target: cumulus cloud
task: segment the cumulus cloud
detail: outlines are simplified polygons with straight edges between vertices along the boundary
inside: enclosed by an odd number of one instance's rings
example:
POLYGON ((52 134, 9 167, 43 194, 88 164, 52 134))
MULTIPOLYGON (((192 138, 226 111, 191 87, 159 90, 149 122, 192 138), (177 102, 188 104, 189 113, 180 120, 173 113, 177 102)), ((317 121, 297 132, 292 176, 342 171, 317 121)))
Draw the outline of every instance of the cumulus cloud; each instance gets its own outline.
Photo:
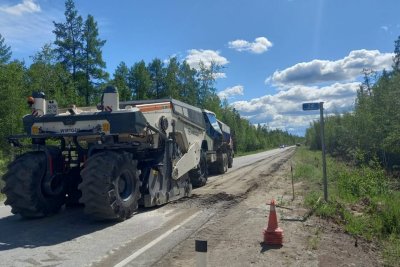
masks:
POLYGON ((252 99, 248 101, 237 101, 232 103, 233 107, 240 112, 241 115, 247 118, 254 124, 265 124, 272 128, 277 128, 285 130, 292 129, 305 129, 311 121, 315 120, 318 116, 319 112, 308 112, 302 111, 302 103, 307 102, 324 102, 324 107, 328 113, 341 113, 352 110, 354 106, 354 102, 359 83, 355 82, 349 83, 337 83, 324 87, 296 85, 285 91, 280 91, 274 95, 266 95, 262 97, 252 99))
POLYGON ((341 59, 334 61, 316 59, 309 62, 302 62, 281 71, 275 71, 272 76, 267 78, 266 82, 272 82, 273 84, 282 86, 287 85, 294 85, 298 84, 305 85, 329 82, 344 82, 355 81, 360 76, 363 69, 365 68, 380 71, 384 69, 390 69, 392 64, 393 53, 382 53, 378 50, 363 50, 355 50, 350 52, 349 55, 341 59))
POLYGON ((233 97, 237 95, 243 95, 244 93, 244 87, 241 85, 237 85, 235 86, 226 88, 226 89, 218 93, 219 98, 222 99, 227 99, 233 97))
POLYGON ((212 63, 217 64, 215 65, 222 66, 228 64, 229 62, 225 57, 221 56, 219 51, 198 49, 192 49, 188 51, 188 55, 186 57, 186 61, 191 67, 196 69, 200 69, 201 62, 206 67, 210 67, 212 63))
POLYGON ((23 0, 23 2, 12 6, 6 6, 4 5, 0 6, 0 11, 13 15, 15 15, 19 16, 25 13, 33 13, 40 12, 41 10, 40 6, 33 0, 23 0))
POLYGON ((266 52, 269 48, 273 46, 272 42, 271 42, 265 37, 259 37, 254 40, 254 42, 249 42, 245 40, 240 39, 232 41, 231 40, 228 44, 229 48, 234 49, 240 52, 245 51, 249 51, 256 54, 260 54, 266 52))
POLYGON ((37 51, 47 42, 51 42, 54 37, 52 32, 53 28, 53 21, 61 21, 63 14, 61 10, 43 10, 34 0, 24 0, 23 2, 13 6, 8 6, 0 5, 0 32, 6 40, 7 45, 11 46, 13 52, 19 51, 27 55, 31 55, 37 51))
MULTIPOLYGON (((229 63, 229 62, 225 57, 221 56, 219 51, 198 49, 192 49, 188 51, 188 54, 185 59, 189 66, 197 70, 200 70, 202 63, 205 68, 210 68, 212 64, 214 64, 219 67, 221 67, 229 63)), ((224 73, 215 73, 213 78, 226 78, 226 74, 224 73)))

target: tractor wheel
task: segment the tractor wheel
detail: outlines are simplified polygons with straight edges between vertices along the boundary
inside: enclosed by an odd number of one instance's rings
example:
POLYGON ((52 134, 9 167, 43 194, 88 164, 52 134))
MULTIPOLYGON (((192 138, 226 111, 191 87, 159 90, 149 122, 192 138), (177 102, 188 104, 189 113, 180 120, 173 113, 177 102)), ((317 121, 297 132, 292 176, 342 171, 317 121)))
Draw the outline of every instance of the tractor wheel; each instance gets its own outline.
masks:
POLYGON ((12 206, 11 212, 15 214, 19 214, 23 217, 28 218, 35 218, 42 217, 53 214, 59 211, 65 200, 65 194, 63 182, 61 177, 53 177, 47 185, 47 191, 45 182, 47 167, 47 160, 45 152, 29 152, 19 157, 8 166, 8 172, 2 177, 5 181, 5 186, 3 190, 7 198, 4 204, 12 206))
POLYGON ((222 156, 220 160, 218 161, 218 165, 217 170, 218 174, 223 174, 227 172, 228 168, 228 157, 226 153, 224 153, 220 156, 222 156))
POLYGON ((132 159, 132 155, 126 152, 120 153, 109 151, 104 151, 94 155, 87 160, 81 173, 82 181, 78 188, 82 191, 82 195, 80 202, 84 204, 86 213, 98 219, 111 219, 124 220, 132 216, 138 207, 138 200, 141 196, 139 188, 140 188, 139 172, 137 169, 137 161, 132 159))
POLYGON ((208 170, 206 152, 202 151, 199 164, 197 168, 190 171, 189 172, 190 181, 194 187, 200 187, 205 185, 207 181, 208 177, 208 170))

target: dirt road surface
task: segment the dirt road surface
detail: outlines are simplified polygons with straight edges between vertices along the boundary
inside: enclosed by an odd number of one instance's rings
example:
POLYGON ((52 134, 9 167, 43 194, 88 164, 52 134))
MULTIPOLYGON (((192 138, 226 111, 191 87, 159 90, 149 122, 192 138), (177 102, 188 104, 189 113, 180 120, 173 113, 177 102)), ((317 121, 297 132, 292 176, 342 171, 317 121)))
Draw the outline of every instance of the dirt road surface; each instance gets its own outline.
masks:
POLYGON ((306 185, 299 183, 295 185, 296 197, 293 202, 290 175, 290 160, 294 152, 295 147, 283 148, 235 159, 233 168, 223 175, 211 176, 206 186, 193 190, 193 196, 153 209, 143 209, 130 219, 121 223, 101 223, 93 221, 84 215, 82 209, 65 209, 55 216, 38 220, 23 220, 19 216, 11 215, 9 207, 0 205, 0 266, 192 266, 196 266, 195 240, 206 240, 208 244, 207 262, 208 266, 381 266, 374 245, 358 239, 356 247, 354 238, 345 234, 333 224, 318 219, 312 216, 306 220, 301 220, 308 211, 301 207, 303 202, 301 193, 306 185), (275 198, 278 203, 294 210, 289 210, 277 208, 279 225, 284 231, 284 245, 280 247, 270 247, 263 244, 262 230, 266 226, 269 208, 265 203, 275 198))

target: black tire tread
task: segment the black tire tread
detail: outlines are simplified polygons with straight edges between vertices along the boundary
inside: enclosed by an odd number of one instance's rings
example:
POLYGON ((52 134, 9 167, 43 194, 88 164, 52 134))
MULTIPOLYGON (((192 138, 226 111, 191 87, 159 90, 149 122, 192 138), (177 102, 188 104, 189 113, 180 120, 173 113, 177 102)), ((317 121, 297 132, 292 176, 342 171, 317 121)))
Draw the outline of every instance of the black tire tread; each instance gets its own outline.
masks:
POLYGON ((223 174, 227 172, 228 166, 228 157, 226 153, 223 153, 222 156, 222 160, 218 161, 217 166, 217 173, 219 174, 223 174))
POLYGON ((206 153, 202 151, 200 160, 203 161, 204 170, 201 170, 201 165, 202 167, 201 161, 197 168, 190 171, 189 172, 190 181, 191 181, 193 187, 200 187, 205 185, 207 181, 208 177, 208 171, 206 153))
POLYGON ((123 220, 129 218, 138 207, 138 200, 140 197, 139 187, 140 185, 138 175, 136 168, 137 162, 132 160, 129 153, 120 153, 112 151, 103 151, 92 156, 86 161, 85 166, 81 172, 82 182, 78 187, 82 192, 82 196, 78 202, 85 204, 85 212, 91 216, 98 219, 114 219, 123 220), (134 195, 134 204, 129 207, 124 207, 119 204, 120 203, 114 204, 117 200, 116 196, 112 194, 113 186, 112 180, 117 172, 120 165, 127 161, 131 161, 136 173, 137 184, 135 189, 136 191, 134 195))
POLYGON ((8 166, 8 170, 4 176, 5 186, 2 191, 7 197, 5 204, 12 207, 11 213, 15 214, 19 214, 23 217, 28 218, 35 218, 42 217, 56 213, 64 203, 65 198, 62 194, 57 196, 45 196, 41 190, 41 181, 46 172, 47 160, 44 152, 29 152, 22 155, 10 164, 8 166))
POLYGON ((229 152, 228 155, 228 168, 232 168, 233 166, 233 157, 232 152, 229 152))

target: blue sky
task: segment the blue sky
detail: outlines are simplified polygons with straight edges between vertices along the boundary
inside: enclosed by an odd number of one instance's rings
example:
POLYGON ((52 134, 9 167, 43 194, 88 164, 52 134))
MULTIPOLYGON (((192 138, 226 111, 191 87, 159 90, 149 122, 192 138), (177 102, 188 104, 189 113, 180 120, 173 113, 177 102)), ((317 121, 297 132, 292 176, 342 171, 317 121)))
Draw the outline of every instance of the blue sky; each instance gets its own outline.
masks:
MULTIPOLYGON (((348 111, 352 109, 363 67, 378 71, 391 68, 395 40, 400 34, 400 1, 396 0, 208 0, 199 1, 189 0, 150 1, 128 0, 109 1, 103 0, 74 0, 78 11, 84 18, 90 13, 98 23, 101 38, 107 40, 102 52, 110 75, 122 60, 129 66, 142 59, 149 62, 156 57, 166 61, 173 56, 186 60, 195 68, 201 61, 207 64, 212 61, 223 67, 217 78, 216 86, 220 97, 224 98, 251 122, 265 124, 272 128, 280 128, 301 136, 312 120, 319 117, 317 113, 301 111, 302 102, 324 101, 327 113, 348 111)), ((0 32, 12 48, 14 58, 23 59, 29 64, 30 58, 45 44, 54 40, 52 21, 64 22, 64 0, 0 0, 0 32)))

